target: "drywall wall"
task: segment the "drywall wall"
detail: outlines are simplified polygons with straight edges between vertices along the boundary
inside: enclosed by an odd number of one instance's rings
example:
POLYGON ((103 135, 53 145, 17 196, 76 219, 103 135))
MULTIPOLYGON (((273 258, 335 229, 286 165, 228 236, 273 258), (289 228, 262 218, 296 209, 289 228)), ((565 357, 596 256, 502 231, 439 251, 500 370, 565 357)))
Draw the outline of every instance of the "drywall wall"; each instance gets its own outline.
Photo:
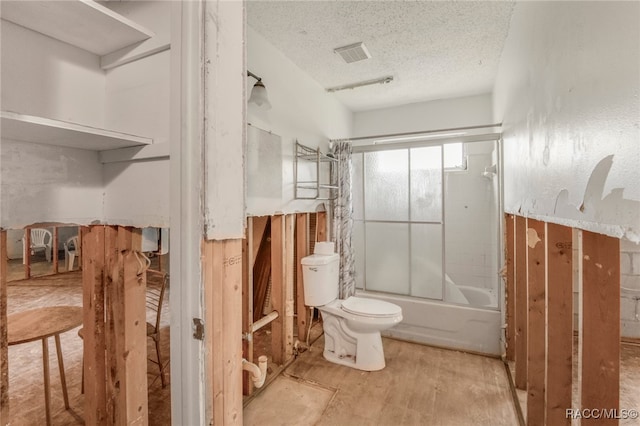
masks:
MULTIPOLYGON (((303 72, 279 51, 252 28, 247 27, 247 69, 260 77, 266 87, 272 108, 268 110, 262 109, 252 103, 248 104, 247 121, 253 126, 282 137, 282 193, 280 198, 247 196, 247 214, 256 216, 273 214, 278 212, 289 213, 297 211, 315 211, 321 202, 301 200, 294 200, 293 176, 295 140, 312 148, 320 147, 323 152, 327 152, 329 139, 345 138, 351 136, 352 113, 309 76, 303 72)), ((250 149, 247 153, 247 161, 251 164, 259 162, 263 158, 256 158, 260 150, 250 149)), ((248 98, 256 80, 248 76, 246 89, 248 98)), ((259 179, 260 175, 250 175, 247 179, 259 179)))
MULTIPOLYGON (((415 103, 394 107, 354 113, 353 128, 354 137, 419 131, 492 124, 492 99, 490 94, 415 103)), ((371 141, 356 142, 356 146, 371 143, 371 141)))
MULTIPOLYGON (((169 143, 170 121, 170 64, 171 50, 161 52, 111 69, 106 72, 106 90, 105 123, 109 128, 122 132, 152 137, 155 144, 169 143)), ((104 222, 113 224, 142 227, 148 226, 161 227, 168 227, 170 204, 169 188, 170 160, 166 157, 152 160, 103 164, 104 192, 104 222)))
POLYGON ((0 226, 7 229, 19 228, 36 223, 45 222, 76 223, 85 225, 101 218, 103 209, 102 169, 97 152, 91 151, 19 142, 3 139, 0 148, 0 175, 2 202, 1 221, 0 226))
POLYGON ((246 223, 245 202, 246 187, 245 182, 244 157, 246 142, 245 112, 246 108, 245 91, 245 53, 243 48, 245 40, 245 17, 244 2, 232 1, 204 2, 203 79, 203 98, 204 176, 204 223, 207 240, 217 240, 243 238, 246 223))
POLYGON ((504 194, 506 211, 635 241, 640 241, 640 138, 640 27, 638 23, 640 2, 518 2, 515 8, 509 35, 502 55, 494 91, 494 120, 503 122, 504 154, 504 194))
POLYGON ((170 48, 171 36, 170 22, 171 2, 167 1, 147 1, 104 2, 104 6, 129 19, 143 26, 154 33, 154 36, 141 42, 124 48, 101 57, 100 61, 102 69, 109 69, 170 48))
MULTIPOLYGON (((164 50, 103 72, 98 56, 2 20, 2 109, 63 120, 153 138, 155 144, 169 143, 170 75, 170 51, 164 50)), ((87 224, 96 222, 144 227, 145 226, 169 226, 169 158, 138 162, 101 164, 96 152, 20 143, 3 139, 0 160, 2 167, 1 195, 2 199, 0 225, 9 228, 17 228, 39 222, 53 222, 87 224)), ((170 33, 168 5, 162 2, 137 3, 119 7, 133 18, 142 17, 164 41, 170 33)))
MULTIPOLYGON (((99 127, 103 127, 105 86, 103 72, 99 69, 97 56, 6 21, 1 21, 1 36, 2 87, 0 103, 3 110, 79 123, 99 127)), ((96 152, 19 142, 2 138, 0 149, 0 194, 2 198, 0 224, 4 228, 19 228, 39 222, 54 222, 87 224, 102 217, 102 179, 101 166, 96 152)))
POLYGON ((1 104, 2 110, 66 121, 96 127, 103 127, 104 115, 105 85, 103 72, 99 67, 99 58, 95 55, 12 23, 2 20, 0 25, 1 37, 1 60, 2 66, 1 81, 2 85, 1 104))

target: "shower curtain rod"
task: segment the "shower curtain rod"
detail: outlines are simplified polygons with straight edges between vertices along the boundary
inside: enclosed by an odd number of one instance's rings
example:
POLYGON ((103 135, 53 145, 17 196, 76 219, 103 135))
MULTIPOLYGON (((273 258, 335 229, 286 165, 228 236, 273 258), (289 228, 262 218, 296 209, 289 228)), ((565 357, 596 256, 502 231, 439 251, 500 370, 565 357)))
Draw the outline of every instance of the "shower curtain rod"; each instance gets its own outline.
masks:
MULTIPOLYGON (((364 140, 371 139, 388 138, 406 136, 418 135, 456 131, 467 130, 481 129, 486 128, 501 127, 503 123, 495 123, 497 124, 492 124, 451 128, 431 130, 408 132, 366 136, 350 138, 343 138, 352 141, 364 140)), ((340 139, 331 139, 330 142, 335 142, 340 139)))

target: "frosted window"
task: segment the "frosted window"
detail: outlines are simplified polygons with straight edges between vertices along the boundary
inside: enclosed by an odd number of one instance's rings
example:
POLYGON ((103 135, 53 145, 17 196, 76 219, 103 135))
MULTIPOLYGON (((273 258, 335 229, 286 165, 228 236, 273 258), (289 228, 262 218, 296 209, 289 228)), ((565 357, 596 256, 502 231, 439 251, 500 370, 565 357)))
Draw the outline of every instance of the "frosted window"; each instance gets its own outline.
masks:
POLYGON ((436 224, 411 224, 411 290, 410 295, 413 296, 442 300, 443 297, 442 292, 443 275, 442 266, 442 225, 436 224))
POLYGON ((385 220, 408 221, 409 190, 408 185, 408 149, 364 153, 365 177, 365 208, 367 220, 385 220))
POLYGON ((354 220, 364 220, 364 209, 363 186, 363 153, 356 153, 352 155, 352 192, 353 214, 354 220))
POLYGON ((407 295, 409 294, 409 224, 379 223, 373 223, 366 223, 366 290, 378 291, 407 295))
POLYGON ((356 288, 363 289, 365 280, 365 249, 364 226, 364 222, 357 220, 355 220, 353 224, 352 245, 354 250, 355 266, 355 272, 356 288))
POLYGON ((464 152, 463 143, 454 143, 450 144, 444 144, 444 165, 445 169, 458 169, 462 170, 466 169, 466 162, 464 152))
POLYGON ((441 222, 442 218, 442 150, 441 146, 426 147, 411 149, 410 154, 411 180, 411 221, 441 222))

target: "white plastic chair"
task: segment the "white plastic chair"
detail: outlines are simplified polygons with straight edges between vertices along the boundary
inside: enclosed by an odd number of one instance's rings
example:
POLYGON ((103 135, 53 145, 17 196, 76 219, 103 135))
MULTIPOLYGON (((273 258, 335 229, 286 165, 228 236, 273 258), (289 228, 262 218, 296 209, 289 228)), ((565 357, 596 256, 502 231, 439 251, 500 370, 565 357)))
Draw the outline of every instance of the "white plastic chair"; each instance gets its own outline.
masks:
POLYGON ((23 247, 23 264, 26 263, 27 256, 30 254, 34 254, 36 250, 42 249, 45 251, 45 255, 47 262, 51 262, 52 258, 52 240, 53 240, 51 232, 46 229, 40 228, 34 228, 30 230, 30 246, 28 250, 25 244, 25 238, 22 239, 23 247))
POLYGON ((78 245, 78 236, 73 236, 67 240, 64 244, 65 256, 65 266, 68 272, 69 271, 73 270, 74 266, 74 262, 77 255, 78 245))

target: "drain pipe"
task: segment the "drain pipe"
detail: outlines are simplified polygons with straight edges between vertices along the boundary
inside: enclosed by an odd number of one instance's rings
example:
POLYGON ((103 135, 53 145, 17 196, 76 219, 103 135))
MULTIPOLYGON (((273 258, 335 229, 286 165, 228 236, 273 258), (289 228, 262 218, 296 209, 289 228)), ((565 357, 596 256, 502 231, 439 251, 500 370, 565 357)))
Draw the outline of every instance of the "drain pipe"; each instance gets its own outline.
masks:
POLYGON ((243 358, 242 362, 243 366, 243 370, 250 372, 252 377, 251 377, 255 387, 258 388, 262 387, 265 381, 267 374, 267 358, 264 354, 258 358, 258 365, 250 362, 243 358))

